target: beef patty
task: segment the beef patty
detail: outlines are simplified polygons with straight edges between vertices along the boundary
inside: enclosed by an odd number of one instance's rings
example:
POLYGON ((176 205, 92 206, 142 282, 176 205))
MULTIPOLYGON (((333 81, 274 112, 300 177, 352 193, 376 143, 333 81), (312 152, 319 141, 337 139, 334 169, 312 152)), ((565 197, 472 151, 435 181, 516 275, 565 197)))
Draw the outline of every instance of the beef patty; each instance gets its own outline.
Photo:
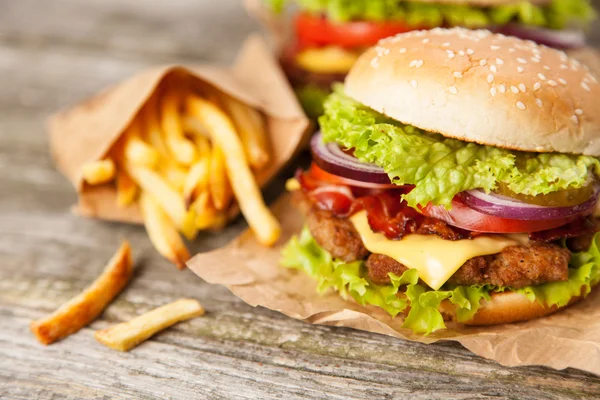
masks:
MULTIPOLYGON (((555 244, 532 241, 527 245, 509 246, 498 254, 476 257, 469 260, 449 279, 448 283, 458 285, 490 284, 497 286, 508 286, 515 289, 547 282, 568 280, 568 265, 571 255, 570 251, 555 244)), ((408 268, 388 256, 377 254, 369 254, 355 228, 347 218, 338 218, 331 213, 303 204, 308 227, 317 243, 335 258, 348 262, 366 259, 366 265, 370 279, 377 284, 385 284, 390 282, 388 272, 400 275, 408 268)))

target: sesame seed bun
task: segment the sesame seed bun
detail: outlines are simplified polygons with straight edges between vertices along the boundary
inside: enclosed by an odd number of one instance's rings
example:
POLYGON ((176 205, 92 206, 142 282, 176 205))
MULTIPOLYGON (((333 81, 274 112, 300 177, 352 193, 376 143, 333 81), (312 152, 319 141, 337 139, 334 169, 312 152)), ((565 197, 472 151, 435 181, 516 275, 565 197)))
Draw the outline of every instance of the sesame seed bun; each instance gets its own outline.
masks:
POLYGON ((466 141, 523 151, 568 153, 600 156, 600 113, 595 109, 600 102, 600 86, 596 77, 584 66, 564 53, 535 43, 482 30, 472 31, 460 28, 446 29, 437 28, 429 31, 416 31, 385 39, 362 55, 345 80, 345 91, 347 95, 373 109, 403 123, 410 124, 427 131, 466 141))
MULTIPOLYGON (((583 296, 572 297, 568 304, 561 307, 555 306, 545 306, 536 301, 530 301, 524 294, 509 291, 500 293, 492 293, 489 301, 483 300, 480 308, 471 320, 460 322, 466 325, 490 325, 512 323, 531 320, 549 315, 578 302, 584 298, 583 296)), ((457 322, 455 306, 448 301, 444 301, 441 305, 440 310, 444 316, 444 320, 457 322)))

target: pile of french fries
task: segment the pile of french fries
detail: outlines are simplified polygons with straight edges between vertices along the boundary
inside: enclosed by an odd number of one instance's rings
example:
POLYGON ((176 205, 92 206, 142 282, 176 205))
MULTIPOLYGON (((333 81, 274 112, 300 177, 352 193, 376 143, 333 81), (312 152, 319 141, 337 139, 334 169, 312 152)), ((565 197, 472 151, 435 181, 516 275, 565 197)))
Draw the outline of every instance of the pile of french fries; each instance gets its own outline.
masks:
POLYGON ((190 240, 194 239, 200 230, 220 229, 226 224, 237 205, 260 242, 265 245, 273 245, 280 236, 280 225, 265 204, 255 178, 256 173, 264 169, 273 159, 264 120, 260 112, 221 92, 208 88, 200 93, 179 85, 167 90, 158 91, 139 112, 126 131, 105 158, 83 166, 82 177, 90 185, 114 183, 117 193, 117 202, 120 207, 127 207, 137 202, 140 206, 147 232, 156 250, 181 269, 190 256, 180 233, 190 240))

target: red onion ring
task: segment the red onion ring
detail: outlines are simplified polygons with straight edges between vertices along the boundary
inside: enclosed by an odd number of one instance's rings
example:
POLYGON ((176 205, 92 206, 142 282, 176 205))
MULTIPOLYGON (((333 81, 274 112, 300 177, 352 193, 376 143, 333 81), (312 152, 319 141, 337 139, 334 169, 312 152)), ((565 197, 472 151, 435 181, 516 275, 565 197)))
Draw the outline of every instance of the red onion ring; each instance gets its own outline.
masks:
POLYGON ((311 140, 311 149, 314 161, 320 168, 329 173, 342 177, 358 181, 382 184, 391 184, 389 177, 382 168, 374 164, 361 162, 356 158, 344 152, 337 143, 332 142, 328 143, 324 143, 322 139, 322 135, 319 131, 311 140))
POLYGON ((567 49, 579 48, 585 46, 585 35, 582 30, 572 29, 559 30, 531 27, 512 23, 502 26, 495 27, 491 29, 495 32, 504 34, 508 36, 513 36, 527 40, 531 40, 537 43, 556 48, 567 49))
POLYGON ((487 194, 479 190, 472 190, 459 194, 466 204, 473 209, 482 213, 499 217, 522 220, 545 220, 560 219, 585 213, 594 210, 600 191, 600 187, 598 187, 590 199, 578 205, 567 207, 550 207, 534 205, 523 202, 504 196, 493 194, 487 194))

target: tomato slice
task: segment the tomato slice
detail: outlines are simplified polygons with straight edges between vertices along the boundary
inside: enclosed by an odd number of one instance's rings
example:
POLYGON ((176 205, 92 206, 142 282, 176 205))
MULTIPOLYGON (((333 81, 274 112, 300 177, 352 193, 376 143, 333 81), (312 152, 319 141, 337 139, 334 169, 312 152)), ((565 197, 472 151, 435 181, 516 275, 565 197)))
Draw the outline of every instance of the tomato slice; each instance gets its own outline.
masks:
POLYGON ((320 16, 316 16, 306 13, 299 13, 295 21, 297 35, 299 43, 302 48, 335 45, 347 48, 368 47, 375 45, 381 39, 401 33, 407 32, 418 28, 412 28, 401 22, 354 21, 338 23, 330 21, 324 17, 320 16))
POLYGON ((355 180, 338 176, 325 171, 313 162, 310 168, 310 173, 313 178, 322 181, 337 185, 341 185, 373 189, 403 189, 406 187, 392 184, 383 184, 373 183, 355 180))
POLYGON ((458 199, 454 199, 452 203, 452 209, 448 210, 442 206, 434 206, 430 204, 420 210, 425 216, 437 218, 446 222, 451 225, 467 230, 486 233, 528 233, 542 231, 556 228, 562 226, 579 218, 579 215, 560 219, 544 220, 521 220, 502 218, 482 213, 471 208, 458 199))

